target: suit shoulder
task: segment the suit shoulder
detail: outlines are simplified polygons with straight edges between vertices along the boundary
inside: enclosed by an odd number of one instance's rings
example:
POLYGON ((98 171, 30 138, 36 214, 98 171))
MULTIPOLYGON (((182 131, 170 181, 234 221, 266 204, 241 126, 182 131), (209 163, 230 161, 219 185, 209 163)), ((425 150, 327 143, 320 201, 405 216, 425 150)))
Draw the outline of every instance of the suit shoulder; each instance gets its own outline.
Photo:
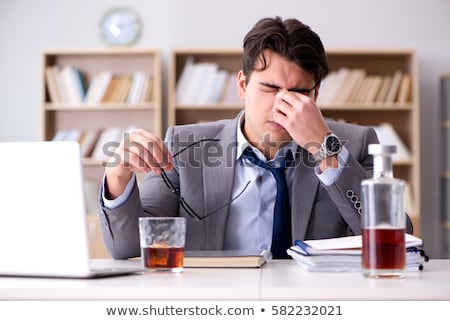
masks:
POLYGON ((173 136, 178 136, 182 138, 193 137, 194 139, 211 138, 215 137, 227 127, 235 125, 236 121, 235 119, 225 119, 221 120, 209 122, 191 124, 181 125, 177 125, 169 127, 167 133, 173 136))
POLYGON ((369 136, 376 135, 375 131, 373 127, 345 122, 343 121, 327 120, 327 123, 332 131, 338 136, 343 138, 347 136, 356 137, 360 137, 364 136, 369 135, 369 136))

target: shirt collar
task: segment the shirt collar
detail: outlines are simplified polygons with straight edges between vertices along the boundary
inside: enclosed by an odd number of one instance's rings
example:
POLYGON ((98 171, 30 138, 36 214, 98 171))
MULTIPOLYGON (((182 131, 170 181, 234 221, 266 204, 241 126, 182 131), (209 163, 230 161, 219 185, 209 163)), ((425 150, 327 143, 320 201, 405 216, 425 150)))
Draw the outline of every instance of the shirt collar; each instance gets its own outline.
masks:
MULTIPOLYGON (((266 157, 256 148, 251 145, 245 137, 242 130, 242 127, 244 123, 244 116, 245 112, 242 112, 239 116, 237 129, 237 143, 238 147, 236 155, 236 159, 239 159, 242 155, 243 152, 249 145, 259 158, 264 161, 267 161, 266 157)), ((280 156, 285 156, 288 150, 292 150, 291 151, 294 156, 297 151, 299 145, 293 141, 291 141, 283 148, 277 152, 274 159, 276 159, 280 156)))

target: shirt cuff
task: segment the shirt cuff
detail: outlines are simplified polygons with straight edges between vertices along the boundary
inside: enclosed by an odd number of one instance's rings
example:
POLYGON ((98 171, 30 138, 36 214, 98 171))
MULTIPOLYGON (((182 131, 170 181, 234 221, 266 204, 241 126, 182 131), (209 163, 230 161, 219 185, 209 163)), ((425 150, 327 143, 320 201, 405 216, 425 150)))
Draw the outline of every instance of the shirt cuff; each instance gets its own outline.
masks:
POLYGON ((322 183, 327 186, 332 185, 337 179, 341 173, 344 167, 347 162, 349 154, 348 150, 343 146, 339 154, 338 155, 338 168, 328 168, 325 172, 321 172, 319 165, 315 167, 315 173, 322 183))
POLYGON ((133 173, 131 178, 128 183, 124 191, 121 195, 116 198, 112 200, 107 199, 105 196, 106 184, 106 175, 103 176, 102 187, 102 198, 104 207, 111 210, 118 208, 124 204, 128 199, 132 193, 133 187, 136 182, 136 177, 135 173, 133 173))

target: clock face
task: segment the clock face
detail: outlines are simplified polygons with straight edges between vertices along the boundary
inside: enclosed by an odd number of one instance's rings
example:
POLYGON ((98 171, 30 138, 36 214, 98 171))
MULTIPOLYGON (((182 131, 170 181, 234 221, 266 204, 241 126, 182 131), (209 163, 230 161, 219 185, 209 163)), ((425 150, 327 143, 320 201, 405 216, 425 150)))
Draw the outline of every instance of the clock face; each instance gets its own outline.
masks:
POLYGON ((128 8, 116 8, 107 12, 103 17, 100 23, 100 33, 102 38, 107 44, 115 46, 125 46, 134 44, 140 36, 142 25, 139 15, 134 11, 128 8))

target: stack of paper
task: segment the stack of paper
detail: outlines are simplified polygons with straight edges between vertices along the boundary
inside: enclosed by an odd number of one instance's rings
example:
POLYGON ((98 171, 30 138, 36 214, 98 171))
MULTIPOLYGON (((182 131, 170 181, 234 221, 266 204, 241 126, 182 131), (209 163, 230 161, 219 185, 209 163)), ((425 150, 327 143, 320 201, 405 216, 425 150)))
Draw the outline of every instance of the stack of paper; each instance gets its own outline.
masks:
MULTIPOLYGON (((344 237, 316 240, 303 241, 297 240, 294 245, 286 252, 304 269, 308 271, 319 272, 356 272, 361 271, 362 259, 362 237, 360 235, 344 237)), ((423 265, 428 259, 423 249, 423 242, 421 239, 409 234, 405 234, 406 250, 406 259, 407 271, 419 271, 423 270, 423 265)))

